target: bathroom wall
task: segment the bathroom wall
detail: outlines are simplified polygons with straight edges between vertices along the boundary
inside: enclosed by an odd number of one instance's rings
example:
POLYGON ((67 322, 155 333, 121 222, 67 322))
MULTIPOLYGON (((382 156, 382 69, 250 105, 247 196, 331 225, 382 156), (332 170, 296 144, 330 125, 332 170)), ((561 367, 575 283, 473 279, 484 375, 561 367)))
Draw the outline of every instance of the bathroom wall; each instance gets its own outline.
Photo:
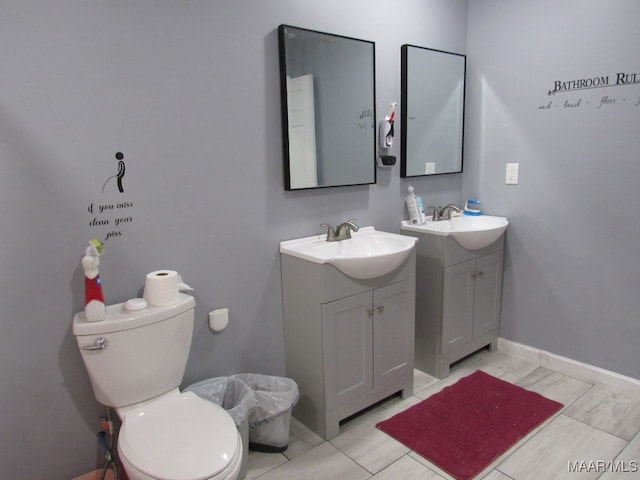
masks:
MULTIPOLYGON (((71 318, 84 305, 80 259, 90 237, 107 238, 100 271, 108 304, 140 295, 146 273, 161 268, 177 269, 193 288, 197 303, 195 332, 185 383, 243 371, 284 375, 282 320, 278 241, 321 232, 320 223, 357 218, 359 223, 398 232, 407 182, 399 178, 399 167, 378 171, 377 185, 285 193, 283 186, 277 35, 277 26, 283 23, 376 41, 377 107, 379 120, 400 96, 400 45, 407 43, 466 53, 467 0, 348 1, 253 0, 60 0, 54 3, 34 0, 6 0, 0 18, 0 383, 0 462, 3 478, 69 478, 97 467, 102 457, 95 440, 99 416, 106 410, 95 402, 71 329, 71 318), (231 326, 221 334, 212 334, 206 324, 207 311, 220 307, 230 308, 231 326), (119 151, 126 168, 118 189, 119 151)), ((462 176, 458 175, 412 180, 427 202, 461 202, 462 176)), ((399 155, 399 140, 391 152, 399 155)))
POLYGON ((639 31, 640 3, 632 0, 561 0, 475 0, 469 3, 468 43, 469 71, 467 141, 464 186, 465 198, 479 196, 487 211, 508 216, 511 222, 508 232, 503 295, 501 336, 640 379, 638 340, 640 336, 638 278, 640 270, 640 222, 636 219, 635 204, 640 178, 640 137, 637 132, 640 119, 640 82, 640 74, 639 31), (505 185, 505 163, 520 163, 520 185, 505 185), (618 73, 628 74, 623 82, 618 81, 618 73))

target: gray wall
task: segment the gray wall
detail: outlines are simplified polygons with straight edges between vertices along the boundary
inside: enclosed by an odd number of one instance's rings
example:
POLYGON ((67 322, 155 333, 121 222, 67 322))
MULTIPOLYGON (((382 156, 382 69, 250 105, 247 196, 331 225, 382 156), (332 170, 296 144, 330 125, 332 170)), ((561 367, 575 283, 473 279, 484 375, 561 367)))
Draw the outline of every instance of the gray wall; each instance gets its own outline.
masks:
POLYGON ((636 27, 640 14, 640 2, 625 0, 603 2, 596 0, 537 0, 517 1, 475 0, 469 3, 468 47, 470 78, 464 198, 479 196, 487 211, 508 216, 511 221, 507 237, 501 336, 640 379, 640 299, 638 283, 640 276, 640 225, 635 206, 640 178, 640 136, 638 130, 640 115, 640 84, 549 94, 556 82, 608 76, 612 85, 618 72, 636 73, 640 83, 640 30, 636 27), (506 162, 520 162, 520 185, 504 185, 506 162), (605 96, 609 102, 598 108, 605 96))
MULTIPOLYGON (((121 232, 108 240, 100 269, 108 304, 139 295, 147 272, 161 268, 177 269, 196 291, 196 327, 185 382, 243 371, 284 374, 281 298, 278 241, 321 232, 319 224, 357 217, 360 224, 398 232, 407 182, 399 179, 399 167, 378 171, 378 185, 297 192, 283 191, 277 43, 276 27, 282 23, 376 41, 377 105, 379 120, 400 96, 400 45, 409 43, 464 53, 466 48, 467 0, 404 0, 401 5, 377 0, 342 1, 254 0, 181 1, 163 0, 58 1, 4 0, 0 20, 0 280, 0 462, 3 478, 69 478, 94 468, 101 457, 96 446, 97 418, 105 409, 96 403, 70 328, 72 315, 83 307, 81 258, 88 239, 121 232), (218 307, 230 308, 231 326, 220 335, 211 334, 206 323, 207 312, 218 307), (116 152, 124 152, 126 168, 121 194, 111 176, 117 173, 116 152), (98 205, 114 205, 114 210, 98 213, 98 205), (94 218, 111 225, 90 226, 94 218), (121 217, 132 221, 114 225, 121 217)), ((461 202, 462 177, 458 175, 412 181, 427 203, 461 202)), ((399 141, 391 152, 399 155, 399 141)))
MULTIPOLYGON (((509 216, 502 331, 504 337, 639 378, 637 273, 640 269, 640 228, 632 207, 640 173, 638 123, 638 85, 546 96, 554 81, 638 72, 640 7, 636 1, 473 0, 467 9, 467 0, 406 0, 397 4, 376 0, 311 2, 298 0, 154 1, 4 0, 0 20, 0 377, 0 464, 5 478, 68 478, 94 468, 100 456, 94 438, 103 409, 95 401, 70 328, 72 314, 82 308, 82 271, 78 265, 88 238, 121 232, 107 242, 101 271, 109 304, 140 294, 146 272, 161 268, 177 269, 196 290, 196 328, 185 383, 240 371, 284 374, 278 241, 322 231, 317 224, 357 217, 360 224, 397 232, 408 182, 399 178, 399 167, 379 171, 377 185, 296 192, 283 191, 276 27, 283 23, 376 41, 378 120, 400 96, 400 47, 403 42, 465 54, 468 34, 469 80, 464 174, 412 180, 427 205, 480 197, 487 212, 509 216), (208 310, 228 306, 232 323, 223 334, 212 334, 205 323, 208 310), (505 162, 520 162, 521 185, 504 186, 505 162), (115 189, 116 151, 125 154, 124 193, 115 189), (90 215, 88 207, 122 203, 133 206, 90 215), (598 110, 594 104, 607 95, 617 101, 598 110), (564 102, 581 99, 581 107, 563 108, 564 102), (111 225, 89 226, 93 219, 111 221, 111 225), (131 217, 132 221, 115 226, 115 219, 131 217), (551 101, 559 107, 538 109, 551 101)), ((399 154, 399 135, 392 153, 399 154)))

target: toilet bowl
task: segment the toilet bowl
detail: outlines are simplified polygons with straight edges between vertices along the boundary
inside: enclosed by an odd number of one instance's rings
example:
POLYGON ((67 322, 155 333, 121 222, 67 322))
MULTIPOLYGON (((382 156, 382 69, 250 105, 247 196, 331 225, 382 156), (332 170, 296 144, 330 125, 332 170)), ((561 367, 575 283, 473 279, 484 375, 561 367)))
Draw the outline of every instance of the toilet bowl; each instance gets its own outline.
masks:
POLYGON ((237 480, 241 468, 243 452, 241 437, 231 416, 220 406, 201 398, 190 392, 181 393, 178 388, 184 374, 192 337, 195 301, 188 295, 180 294, 178 302, 170 306, 157 307, 151 306, 133 312, 125 310, 125 303, 107 306, 105 321, 87 322, 83 312, 76 314, 73 321, 73 330, 97 400, 107 406, 114 407, 122 422, 118 438, 118 455, 130 480, 237 480))
POLYGON ((232 419, 222 407, 202 399, 191 392, 181 393, 175 390, 140 406, 117 409, 122 421, 118 442, 119 457, 131 480, 173 480, 236 479, 241 466, 242 452, 241 438, 232 419))

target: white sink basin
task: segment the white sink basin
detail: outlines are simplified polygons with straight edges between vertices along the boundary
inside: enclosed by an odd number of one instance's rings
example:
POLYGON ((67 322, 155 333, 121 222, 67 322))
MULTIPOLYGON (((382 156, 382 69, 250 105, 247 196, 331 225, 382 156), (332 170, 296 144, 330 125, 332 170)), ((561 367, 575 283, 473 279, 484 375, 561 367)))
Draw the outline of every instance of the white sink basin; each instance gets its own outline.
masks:
POLYGON ((507 219, 503 217, 484 215, 477 216, 461 215, 448 220, 443 220, 439 221, 427 220, 424 224, 412 225, 407 220, 401 222, 401 230, 425 233, 444 236, 451 236, 463 247, 469 250, 474 250, 483 248, 491 244, 500 238, 506 230, 509 223, 507 219))
POLYGON ((280 242, 280 253, 289 255, 320 264, 331 264, 346 275, 358 279, 371 279, 387 274, 399 267, 409 256, 417 240, 416 238, 386 232, 376 231, 374 227, 361 227, 358 232, 353 232, 351 239, 327 243, 325 234, 280 242))

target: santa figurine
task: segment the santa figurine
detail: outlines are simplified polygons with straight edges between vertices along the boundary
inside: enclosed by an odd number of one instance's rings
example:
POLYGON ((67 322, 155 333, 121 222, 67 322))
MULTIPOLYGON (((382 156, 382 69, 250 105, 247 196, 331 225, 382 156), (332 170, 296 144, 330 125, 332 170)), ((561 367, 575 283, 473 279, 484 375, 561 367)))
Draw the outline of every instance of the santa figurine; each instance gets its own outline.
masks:
POLYGON ((91 240, 86 250, 85 255, 82 259, 82 264, 85 276, 85 317, 88 322, 94 322, 104 320, 106 316, 106 310, 99 271, 99 256, 103 252, 101 243, 96 240, 91 240))

